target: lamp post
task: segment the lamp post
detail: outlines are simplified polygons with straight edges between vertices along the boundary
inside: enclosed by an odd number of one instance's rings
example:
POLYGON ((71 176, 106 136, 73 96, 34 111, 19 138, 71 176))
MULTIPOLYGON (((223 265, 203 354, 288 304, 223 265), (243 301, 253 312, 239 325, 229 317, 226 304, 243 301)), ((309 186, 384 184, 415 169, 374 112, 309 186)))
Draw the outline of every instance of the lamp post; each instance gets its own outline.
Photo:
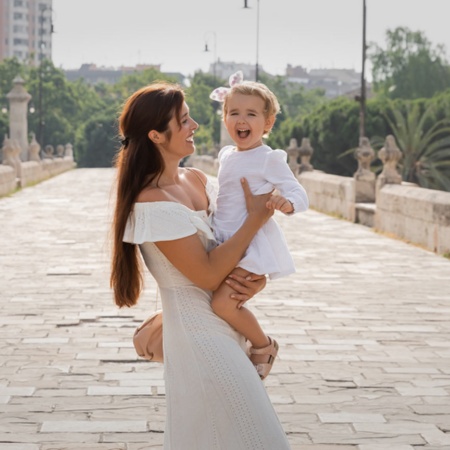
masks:
POLYGON ((216 33, 213 31, 209 31, 205 33, 204 37, 205 43, 204 52, 210 52, 209 44, 209 40, 211 36, 213 39, 213 73, 214 81, 216 78, 216 72, 217 52, 217 40, 216 33))
MULTIPOLYGON (((255 73, 255 81, 258 81, 259 77, 259 4, 259 0, 257 0, 257 8, 256 17, 257 15, 256 24, 256 54, 255 73)), ((244 0, 244 9, 251 9, 248 5, 248 0, 244 0)))
POLYGON ((362 45, 362 61, 361 82, 360 105, 360 117, 359 136, 360 138, 365 137, 365 126, 366 104, 366 93, 365 70, 366 52, 367 48, 366 41, 366 0, 363 0, 363 22, 362 45))
POLYGON ((44 29, 45 14, 48 9, 50 12, 50 26, 49 30, 50 34, 54 33, 51 15, 52 9, 45 4, 39 4, 40 11, 39 20, 39 63, 38 78, 39 82, 38 87, 38 102, 37 107, 39 119, 38 128, 38 140, 42 147, 44 146, 44 127, 45 125, 43 109, 43 70, 44 50, 46 45, 44 41, 44 35, 45 27, 44 29))

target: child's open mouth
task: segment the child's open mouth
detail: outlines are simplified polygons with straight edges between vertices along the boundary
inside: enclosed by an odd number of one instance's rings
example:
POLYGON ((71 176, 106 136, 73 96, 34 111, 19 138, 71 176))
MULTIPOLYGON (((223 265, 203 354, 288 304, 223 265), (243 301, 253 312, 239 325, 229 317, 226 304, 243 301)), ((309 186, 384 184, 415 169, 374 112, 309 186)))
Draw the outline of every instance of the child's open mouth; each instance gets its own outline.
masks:
POLYGON ((238 136, 243 139, 244 138, 248 137, 250 133, 250 130, 246 129, 242 129, 244 130, 238 130, 238 136))

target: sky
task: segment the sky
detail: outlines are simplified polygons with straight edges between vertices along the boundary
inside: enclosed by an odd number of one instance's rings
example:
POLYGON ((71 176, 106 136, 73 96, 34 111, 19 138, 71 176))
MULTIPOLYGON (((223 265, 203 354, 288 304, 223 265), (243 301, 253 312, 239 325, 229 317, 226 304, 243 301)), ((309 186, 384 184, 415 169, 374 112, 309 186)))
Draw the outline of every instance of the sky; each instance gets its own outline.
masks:
MULTIPOLYGON (((85 62, 107 67, 133 66, 137 64, 161 64, 161 72, 180 72, 188 76, 198 70, 207 71, 215 59, 255 65, 258 44, 258 63, 265 71, 275 75, 284 75, 287 64, 302 66, 307 69, 326 68, 349 68, 361 72, 363 0, 247 0, 250 9, 243 9, 244 0, 53 0, 53 63, 64 69, 77 69, 85 62), (257 39, 257 13, 259 9, 259 39, 257 39), (211 51, 204 52, 206 42, 211 51)), ((450 0, 367 0, 367 41, 385 47, 385 31, 402 25, 414 31, 422 31, 434 45, 444 44, 450 57, 450 0)), ((366 70, 370 80, 370 64, 366 70)))

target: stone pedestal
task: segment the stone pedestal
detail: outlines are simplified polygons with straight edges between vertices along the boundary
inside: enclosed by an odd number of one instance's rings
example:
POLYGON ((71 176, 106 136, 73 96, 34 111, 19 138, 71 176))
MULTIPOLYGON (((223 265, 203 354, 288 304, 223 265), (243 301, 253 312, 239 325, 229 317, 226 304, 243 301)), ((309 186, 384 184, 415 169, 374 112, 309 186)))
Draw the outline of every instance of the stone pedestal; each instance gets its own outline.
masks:
POLYGON ((11 140, 17 141, 20 148, 20 159, 23 161, 28 161, 29 157, 28 152, 28 123, 27 118, 28 106, 31 96, 24 88, 24 80, 18 75, 13 81, 14 87, 6 96, 9 102, 10 107, 9 118, 9 128, 11 140))

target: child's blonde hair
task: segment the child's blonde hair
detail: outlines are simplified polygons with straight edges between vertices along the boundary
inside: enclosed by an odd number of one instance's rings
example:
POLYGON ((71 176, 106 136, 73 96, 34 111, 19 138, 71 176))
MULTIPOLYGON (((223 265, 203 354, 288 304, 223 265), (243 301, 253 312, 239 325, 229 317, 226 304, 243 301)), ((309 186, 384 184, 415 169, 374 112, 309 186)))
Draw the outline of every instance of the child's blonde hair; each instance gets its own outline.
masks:
POLYGON ((280 105, 275 95, 268 87, 263 84, 258 82, 245 81, 243 82, 232 86, 225 96, 223 106, 223 114, 226 115, 228 110, 228 100, 232 94, 237 93, 245 95, 255 95, 261 98, 264 102, 264 113, 266 117, 275 116, 280 112, 280 105))

